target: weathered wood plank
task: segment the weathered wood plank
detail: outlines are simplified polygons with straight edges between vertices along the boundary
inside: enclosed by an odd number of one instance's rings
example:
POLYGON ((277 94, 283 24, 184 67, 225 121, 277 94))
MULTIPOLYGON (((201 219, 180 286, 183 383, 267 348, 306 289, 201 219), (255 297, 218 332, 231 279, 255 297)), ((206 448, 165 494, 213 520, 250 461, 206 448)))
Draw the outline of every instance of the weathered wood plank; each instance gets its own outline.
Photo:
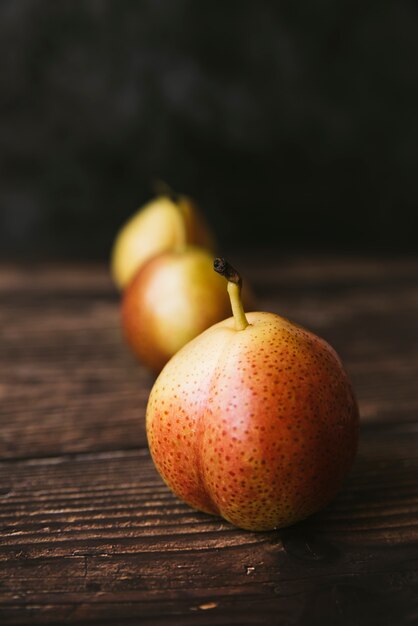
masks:
POLYGON ((278 615, 290 624, 312 611, 319 618, 348 623, 351 615, 359 616, 358 623, 388 623, 397 616, 396 624, 411 623, 418 607, 418 431, 406 426, 387 425, 382 432, 372 424, 365 427, 358 461, 343 491, 327 509, 303 523, 280 532, 252 533, 238 530, 220 519, 200 514, 177 500, 157 476, 147 451, 93 454, 26 461, 3 462, 0 466, 0 531, 1 535, 0 614, 7 623, 53 623, 117 619, 162 623, 207 623, 206 611, 210 611, 212 623, 256 624, 278 615))
MULTIPOLYGON (((104 269, 35 269, 30 272, 8 269, 0 273, 0 457, 18 458, 98 450, 115 450, 146 445, 143 425, 146 402, 153 377, 131 357, 123 342, 119 326, 118 298, 104 269)), ((418 374, 418 293, 418 263, 412 261, 384 262, 334 261, 270 261, 263 266, 243 264, 259 291, 260 307, 279 312, 309 327, 329 340, 341 354, 353 379, 361 407, 362 418, 366 420, 414 421, 418 406, 415 384, 418 374)))
POLYGON ((145 445, 144 412, 152 377, 132 359, 121 339, 118 315, 118 298, 103 267, 3 268, 0 272, 0 527, 0 624, 122 623, 127 624, 334 624, 338 626, 411 625, 418 621, 418 367, 418 261, 413 259, 386 260, 356 259, 281 259, 261 255, 256 261, 233 259, 258 289, 261 308, 273 310, 300 322, 327 338, 343 356, 359 397, 362 417, 360 455, 343 491, 328 508, 300 525, 275 533, 247 533, 217 519, 195 512, 175 498, 156 475, 145 445))
MULTIPOLYGON (((25 549, 38 550, 44 539, 48 543, 55 535, 58 544, 71 537, 82 542, 89 531, 88 524, 108 524, 110 536, 127 538, 127 527, 131 528, 134 537, 151 534, 158 522, 157 536, 168 524, 167 534, 178 533, 181 526, 188 528, 183 519, 184 515, 191 525, 191 533, 198 532, 200 540, 203 532, 196 527, 201 523, 212 532, 221 526, 230 533, 234 527, 221 523, 219 519, 197 514, 174 498, 159 478, 152 464, 147 450, 92 454, 27 461, 5 461, 0 464, 0 521, 2 532, 2 547, 24 545, 25 549), (63 524, 68 534, 63 533, 63 524)), ((338 499, 338 508, 331 507, 320 517, 320 525, 323 530, 338 532, 339 537, 356 529, 380 536, 383 531, 393 535, 397 541, 412 541, 418 538, 415 516, 418 508, 418 426, 395 424, 381 428, 373 424, 363 427, 361 446, 356 466, 345 489, 338 499), (411 528, 406 524, 410 513, 411 528)), ((243 532, 243 536, 259 536, 243 532)))

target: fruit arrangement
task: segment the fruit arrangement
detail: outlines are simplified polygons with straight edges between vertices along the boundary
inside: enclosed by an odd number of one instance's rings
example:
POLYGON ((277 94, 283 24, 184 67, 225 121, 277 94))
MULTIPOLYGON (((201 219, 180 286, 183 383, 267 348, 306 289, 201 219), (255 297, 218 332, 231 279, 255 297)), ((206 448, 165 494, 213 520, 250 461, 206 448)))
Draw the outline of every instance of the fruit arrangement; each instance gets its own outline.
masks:
MULTIPOLYGON (((127 343, 140 361, 155 372, 159 372, 168 360, 185 344, 213 324, 228 316, 230 309, 229 300, 221 277, 215 274, 212 269, 214 237, 195 204, 190 198, 168 191, 143 207, 121 230, 116 238, 112 254, 112 275, 117 286, 122 290, 122 327, 127 343)), ((245 297, 247 303, 254 301, 249 290, 245 297)))
MULTIPOLYGON (((116 244, 113 265, 116 276, 128 275, 120 267, 127 267, 134 257, 141 262, 125 289, 122 306, 123 325, 129 344, 144 363, 160 373, 151 391, 146 412, 146 429, 151 456, 162 478, 177 496, 196 509, 221 517, 241 528, 251 530, 270 530, 290 525, 321 509, 335 496, 351 466, 357 449, 359 414, 351 383, 337 354, 324 340, 298 325, 275 314, 266 312, 244 312, 241 276, 226 260, 217 258, 212 266, 212 252, 188 243, 187 230, 171 207, 163 238, 154 237, 154 254, 145 259, 144 250, 137 254, 123 241, 141 241, 142 233, 122 235, 116 244)), ((127 228, 139 223, 140 213, 127 228)), ((151 202, 143 211, 150 212, 153 206, 151 202)), ((206 232, 206 241, 214 241, 206 232)))

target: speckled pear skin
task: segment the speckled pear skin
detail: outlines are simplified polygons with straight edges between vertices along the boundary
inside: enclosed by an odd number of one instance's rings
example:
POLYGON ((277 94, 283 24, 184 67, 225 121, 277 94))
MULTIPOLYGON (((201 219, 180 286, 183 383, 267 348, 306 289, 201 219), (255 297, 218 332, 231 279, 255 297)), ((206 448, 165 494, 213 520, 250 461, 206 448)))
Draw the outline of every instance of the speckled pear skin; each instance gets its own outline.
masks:
POLYGON ((156 466, 163 479, 177 496, 199 510, 221 516, 238 527, 259 531, 274 529, 290 525, 323 508, 335 495, 352 464, 357 448, 359 414, 351 383, 335 351, 321 338, 275 314, 258 312, 246 314, 250 325, 242 331, 236 331, 231 317, 210 328, 188 344, 169 361, 154 384, 147 407, 146 424, 149 447, 156 466))

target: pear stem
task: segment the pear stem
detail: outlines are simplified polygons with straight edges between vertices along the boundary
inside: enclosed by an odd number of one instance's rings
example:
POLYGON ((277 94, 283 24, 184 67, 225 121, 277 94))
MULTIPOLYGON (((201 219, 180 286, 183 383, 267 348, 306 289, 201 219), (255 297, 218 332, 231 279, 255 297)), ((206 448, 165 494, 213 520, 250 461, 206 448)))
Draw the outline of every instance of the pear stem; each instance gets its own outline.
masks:
POLYGON ((185 213, 182 203, 182 196, 176 192, 164 181, 158 179, 153 181, 154 192, 159 195, 168 197, 176 208, 179 218, 177 232, 177 240, 175 249, 182 252, 188 243, 188 235, 186 226, 185 213))
POLYGON ((152 188, 155 194, 159 196, 166 196, 175 204, 177 204, 180 198, 180 195, 170 187, 170 185, 164 181, 160 179, 156 179, 152 181, 152 188))
POLYGON ((186 248, 188 240, 186 225, 185 215, 183 206, 180 204, 179 200, 173 202, 176 208, 179 217, 178 224, 178 230, 177 237, 176 250, 182 251, 186 248))
POLYGON ((243 306, 241 297, 242 279, 238 272, 223 258, 216 258, 214 261, 214 270, 218 273, 226 278, 228 282, 227 289, 230 299, 232 311, 235 322, 235 327, 237 331, 244 330, 249 324, 243 306))

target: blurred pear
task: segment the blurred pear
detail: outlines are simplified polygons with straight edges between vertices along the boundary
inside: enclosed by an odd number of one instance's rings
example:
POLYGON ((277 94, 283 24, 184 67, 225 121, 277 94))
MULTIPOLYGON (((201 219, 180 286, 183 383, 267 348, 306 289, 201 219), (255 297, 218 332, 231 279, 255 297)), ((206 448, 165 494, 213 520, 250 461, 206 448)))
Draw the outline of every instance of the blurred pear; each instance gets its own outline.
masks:
POLYGON ((160 253, 176 249, 183 244, 186 237, 186 244, 195 244, 213 251, 214 245, 214 239, 213 235, 194 202, 188 196, 167 193, 158 196, 149 202, 135 213, 121 229, 116 237, 112 252, 111 267, 113 279, 119 289, 124 289, 145 261, 160 253))

